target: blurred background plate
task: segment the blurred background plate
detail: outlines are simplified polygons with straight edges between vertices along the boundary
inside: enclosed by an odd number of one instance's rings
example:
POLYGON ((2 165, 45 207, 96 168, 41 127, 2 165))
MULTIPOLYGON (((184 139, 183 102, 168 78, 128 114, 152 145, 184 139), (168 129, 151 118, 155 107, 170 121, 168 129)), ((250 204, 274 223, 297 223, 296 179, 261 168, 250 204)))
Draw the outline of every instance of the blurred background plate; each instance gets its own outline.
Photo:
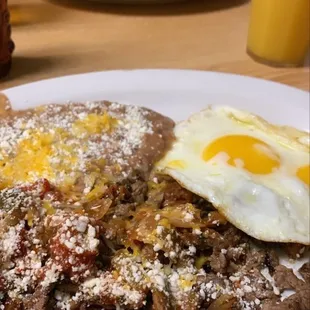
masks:
POLYGON ((182 2, 186 2, 189 0, 89 0, 89 1, 93 2, 109 4, 157 4, 174 3, 182 2))

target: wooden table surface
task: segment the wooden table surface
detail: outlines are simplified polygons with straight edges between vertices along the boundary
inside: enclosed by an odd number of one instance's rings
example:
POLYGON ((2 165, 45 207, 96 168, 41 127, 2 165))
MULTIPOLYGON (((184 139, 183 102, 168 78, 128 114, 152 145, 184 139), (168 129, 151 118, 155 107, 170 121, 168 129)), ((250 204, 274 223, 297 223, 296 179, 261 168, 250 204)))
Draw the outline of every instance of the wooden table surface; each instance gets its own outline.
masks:
POLYGON ((142 68, 174 68, 197 69, 236 73, 263 78, 280 82, 309 91, 309 66, 291 69, 270 67, 256 63, 245 53, 249 8, 249 2, 244 0, 213 0, 191 1, 179 4, 138 6, 104 5, 84 0, 9 0, 12 17, 12 32, 16 47, 14 54, 12 71, 8 79, 0 81, 0 90, 25 83, 58 76, 102 70, 142 68))

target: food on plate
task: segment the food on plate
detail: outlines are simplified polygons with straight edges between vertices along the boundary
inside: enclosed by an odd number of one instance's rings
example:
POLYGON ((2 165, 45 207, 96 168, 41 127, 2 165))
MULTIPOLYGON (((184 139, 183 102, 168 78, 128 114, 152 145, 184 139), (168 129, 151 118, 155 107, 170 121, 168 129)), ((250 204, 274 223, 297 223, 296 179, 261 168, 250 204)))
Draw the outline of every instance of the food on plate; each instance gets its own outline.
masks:
POLYGON ((211 108, 194 115, 187 120, 180 123, 175 127, 176 140, 171 149, 159 163, 157 169, 171 176, 186 188, 211 202, 227 220, 249 235, 263 241, 300 243, 310 245, 309 224, 309 134, 292 128, 275 126, 255 115, 227 107, 211 108))
MULTIPOLYGON (((105 309, 142 310, 288 310, 307 310, 310 296, 310 267, 307 246, 299 242, 291 244, 269 243, 257 240, 234 226, 231 220, 213 206, 213 201, 186 189, 170 176, 151 170, 157 160, 163 157, 174 139, 173 121, 147 109, 105 102, 81 104, 50 105, 23 112, 14 112, 6 105, 0 114, 0 152, 2 156, 0 175, 0 310, 101 310, 105 309), (287 259, 288 253, 293 260, 287 259)), ((182 162, 176 160, 173 165, 180 166, 182 162)))
POLYGON ((131 178, 140 177, 146 179, 155 161, 159 159, 169 146, 173 138, 172 130, 174 125, 173 121, 155 112, 141 107, 121 105, 116 103, 104 102, 90 102, 85 104, 71 103, 64 105, 46 105, 24 111, 12 111, 9 106, 5 109, 5 114, 0 120, 0 189, 13 186, 20 183, 30 183, 42 178, 46 179, 74 200, 80 199, 82 194, 93 196, 102 187, 106 179, 112 179, 119 181, 125 178, 131 178))
MULTIPOLYGON (((309 264, 305 264, 299 272, 306 282, 296 277, 292 270, 280 264, 275 244, 261 243, 245 234, 226 221, 207 201, 193 194, 168 177, 152 177, 148 183, 122 184, 108 183, 99 200, 77 207, 76 203, 70 204, 62 200, 59 191, 45 180, 41 180, 27 187, 18 186, 0 191, 1 210, 0 215, 0 280, 1 304, 3 309, 25 310, 66 309, 177 309, 181 310, 208 309, 245 309, 282 310, 287 309, 306 310, 309 296, 309 264), (296 293, 281 302, 281 293, 287 289, 293 289, 296 293)), ((306 249, 299 246, 296 254, 302 256, 306 249)))

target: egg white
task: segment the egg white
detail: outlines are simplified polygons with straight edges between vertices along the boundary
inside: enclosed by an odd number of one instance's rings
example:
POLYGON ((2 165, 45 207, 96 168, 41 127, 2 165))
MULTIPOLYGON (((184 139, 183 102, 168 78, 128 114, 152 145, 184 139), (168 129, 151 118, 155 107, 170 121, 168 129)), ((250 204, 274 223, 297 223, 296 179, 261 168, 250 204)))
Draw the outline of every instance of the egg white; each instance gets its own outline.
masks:
POLYGON ((297 169, 304 165, 309 165, 309 134, 292 128, 275 126, 256 116, 245 112, 226 107, 210 108, 194 115, 189 120, 179 123, 175 128, 176 141, 171 149, 157 165, 158 171, 169 175, 179 182, 182 186, 208 200, 234 225, 249 235, 260 240, 276 242, 293 242, 305 244, 310 244, 309 223, 309 187, 296 176, 297 169), (203 160, 202 155, 204 148, 214 140, 220 137, 233 134, 252 136, 268 144, 280 156, 281 164, 279 168, 272 173, 263 175, 253 174, 242 168, 242 163, 236 167, 231 166, 226 163, 225 154, 220 154, 208 162, 203 160))

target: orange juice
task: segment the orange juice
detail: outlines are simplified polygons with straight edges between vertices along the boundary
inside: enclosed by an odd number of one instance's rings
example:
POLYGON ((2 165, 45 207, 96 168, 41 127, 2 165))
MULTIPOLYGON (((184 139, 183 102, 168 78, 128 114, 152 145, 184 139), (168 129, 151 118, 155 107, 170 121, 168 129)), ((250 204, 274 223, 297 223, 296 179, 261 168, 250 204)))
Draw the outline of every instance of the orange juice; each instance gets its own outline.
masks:
POLYGON ((248 53, 256 59, 273 65, 284 66, 295 66, 302 65, 309 49, 309 19, 310 11, 309 6, 310 0, 252 0, 250 22, 248 35, 247 48, 248 53))

